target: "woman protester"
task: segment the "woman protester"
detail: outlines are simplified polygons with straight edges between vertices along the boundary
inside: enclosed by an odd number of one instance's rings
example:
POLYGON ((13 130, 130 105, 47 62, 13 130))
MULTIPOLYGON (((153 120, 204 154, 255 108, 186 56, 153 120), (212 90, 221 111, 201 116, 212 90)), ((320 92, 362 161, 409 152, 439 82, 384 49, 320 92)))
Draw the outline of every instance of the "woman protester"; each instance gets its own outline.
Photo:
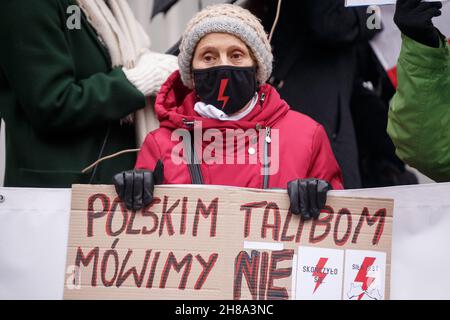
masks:
POLYGON ((133 168, 136 158, 135 154, 127 154, 99 164, 93 171, 83 174, 82 170, 103 156, 136 147, 135 127, 129 121, 129 115, 146 106, 146 97, 156 93, 161 85, 177 67, 175 57, 154 53, 149 50, 150 42, 142 27, 138 23, 125 0, 9 0, 0 2, 0 88, 0 112, 6 124, 6 162, 5 187, 69 187, 74 183, 109 183, 114 174, 122 170, 133 168))
POLYGON ((342 189, 343 183, 340 169, 335 159, 326 133, 323 127, 309 117, 292 110, 273 87, 265 83, 271 74, 273 57, 267 35, 258 19, 247 10, 235 5, 223 4, 208 7, 196 15, 189 23, 183 35, 178 60, 180 70, 173 73, 163 85, 157 97, 155 108, 161 127, 148 135, 141 150, 134 170, 122 172, 113 177, 117 192, 129 209, 138 210, 152 203, 154 184, 207 184, 257 188, 288 188, 293 214, 301 214, 305 219, 317 218, 326 201, 326 194, 331 188, 342 189))
POLYGON ((420 0, 398 0, 394 19, 403 34, 402 50, 397 64, 398 80, 398 90, 394 97, 389 113, 388 132, 396 147, 396 154, 408 164, 437 181, 450 181, 450 48, 446 39, 437 28, 433 27, 432 18, 441 15, 442 4, 438 2, 424 2, 420 0))

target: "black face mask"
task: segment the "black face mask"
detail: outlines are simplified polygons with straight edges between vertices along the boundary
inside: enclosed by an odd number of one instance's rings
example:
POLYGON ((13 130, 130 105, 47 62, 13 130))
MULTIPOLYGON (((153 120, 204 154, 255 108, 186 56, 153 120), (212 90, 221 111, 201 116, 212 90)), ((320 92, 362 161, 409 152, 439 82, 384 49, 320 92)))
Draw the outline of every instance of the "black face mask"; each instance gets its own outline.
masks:
POLYGON ((245 67, 223 66, 219 66, 206 69, 199 69, 193 70, 195 89, 202 102, 212 105, 227 114, 230 115, 235 113, 244 107, 252 99, 255 94, 257 89, 256 74, 256 67, 245 67))

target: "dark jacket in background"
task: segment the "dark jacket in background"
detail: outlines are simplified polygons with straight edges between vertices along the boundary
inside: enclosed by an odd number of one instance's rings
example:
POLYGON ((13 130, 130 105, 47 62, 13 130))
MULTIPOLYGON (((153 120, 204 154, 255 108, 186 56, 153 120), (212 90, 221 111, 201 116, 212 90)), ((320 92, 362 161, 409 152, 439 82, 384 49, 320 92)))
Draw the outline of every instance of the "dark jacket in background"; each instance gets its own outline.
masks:
POLYGON ((82 17, 80 30, 69 30, 66 24, 68 18, 67 7, 76 3, 70 0, 1 0, 0 5, 0 114, 4 118, 6 130, 6 162, 5 187, 69 187, 74 183, 97 183, 110 184, 115 173, 134 167, 136 154, 129 154, 101 163, 92 177, 92 172, 82 175, 81 170, 94 162, 101 155, 107 155, 126 149, 135 148, 135 135, 132 125, 120 125, 120 119, 145 105, 145 97, 128 81, 120 68, 112 69, 109 56, 86 19, 82 17))
POLYGON ((406 169, 405 164, 395 155, 395 147, 386 130, 388 122, 389 103, 395 93, 395 89, 386 72, 375 55, 370 45, 366 43, 358 45, 358 66, 354 89, 351 102, 351 109, 354 122, 359 154, 359 163, 363 188, 370 188, 412 184, 418 184, 417 177, 406 169))
MULTIPOLYGON (((272 41, 275 59, 272 82, 286 101, 297 110, 310 116, 324 126, 330 139, 334 153, 343 173, 345 188, 361 188, 361 180, 358 165, 358 152, 350 105, 356 69, 356 45, 367 41, 376 34, 377 30, 369 30, 366 25, 367 20, 366 7, 352 8, 344 8, 344 0, 304 0, 300 1, 283 1, 278 25, 272 41)), ((276 9, 277 1, 273 0, 258 1, 253 0, 246 5, 262 19, 268 33, 271 29, 276 9)))

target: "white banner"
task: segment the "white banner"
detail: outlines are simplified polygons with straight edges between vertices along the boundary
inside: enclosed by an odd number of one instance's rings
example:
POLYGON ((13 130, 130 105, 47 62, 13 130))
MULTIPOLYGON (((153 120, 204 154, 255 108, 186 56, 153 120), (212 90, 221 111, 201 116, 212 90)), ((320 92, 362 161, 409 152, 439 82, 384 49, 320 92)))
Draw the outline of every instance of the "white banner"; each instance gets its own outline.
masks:
POLYGON ((3 199, 0 203, 0 299, 61 299, 63 295, 63 284, 65 277, 64 273, 68 235, 71 189, 20 189, 0 188, 0 195, 3 199))
MULTIPOLYGON (((0 189, 0 228, 0 299, 62 299, 64 285, 71 191, 67 189, 0 189)), ((450 299, 450 283, 448 245, 450 241, 450 183, 399 187, 342 191, 332 191, 331 194, 341 196, 395 198, 393 234, 391 290, 391 299, 450 299)))

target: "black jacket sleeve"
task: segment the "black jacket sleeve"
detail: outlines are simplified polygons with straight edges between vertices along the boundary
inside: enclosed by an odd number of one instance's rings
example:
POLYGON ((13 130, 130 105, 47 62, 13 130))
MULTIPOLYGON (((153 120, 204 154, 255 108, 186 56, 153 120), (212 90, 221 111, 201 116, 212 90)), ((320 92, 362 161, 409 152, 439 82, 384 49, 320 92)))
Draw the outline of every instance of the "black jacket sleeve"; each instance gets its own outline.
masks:
POLYGON ((315 42, 323 46, 329 46, 333 47, 350 44, 360 41, 366 41, 371 39, 380 30, 374 29, 368 29, 367 22, 371 14, 367 14, 367 7, 345 7, 345 0, 302 0, 304 3, 303 7, 305 11, 304 15, 307 20, 306 24, 315 42))

